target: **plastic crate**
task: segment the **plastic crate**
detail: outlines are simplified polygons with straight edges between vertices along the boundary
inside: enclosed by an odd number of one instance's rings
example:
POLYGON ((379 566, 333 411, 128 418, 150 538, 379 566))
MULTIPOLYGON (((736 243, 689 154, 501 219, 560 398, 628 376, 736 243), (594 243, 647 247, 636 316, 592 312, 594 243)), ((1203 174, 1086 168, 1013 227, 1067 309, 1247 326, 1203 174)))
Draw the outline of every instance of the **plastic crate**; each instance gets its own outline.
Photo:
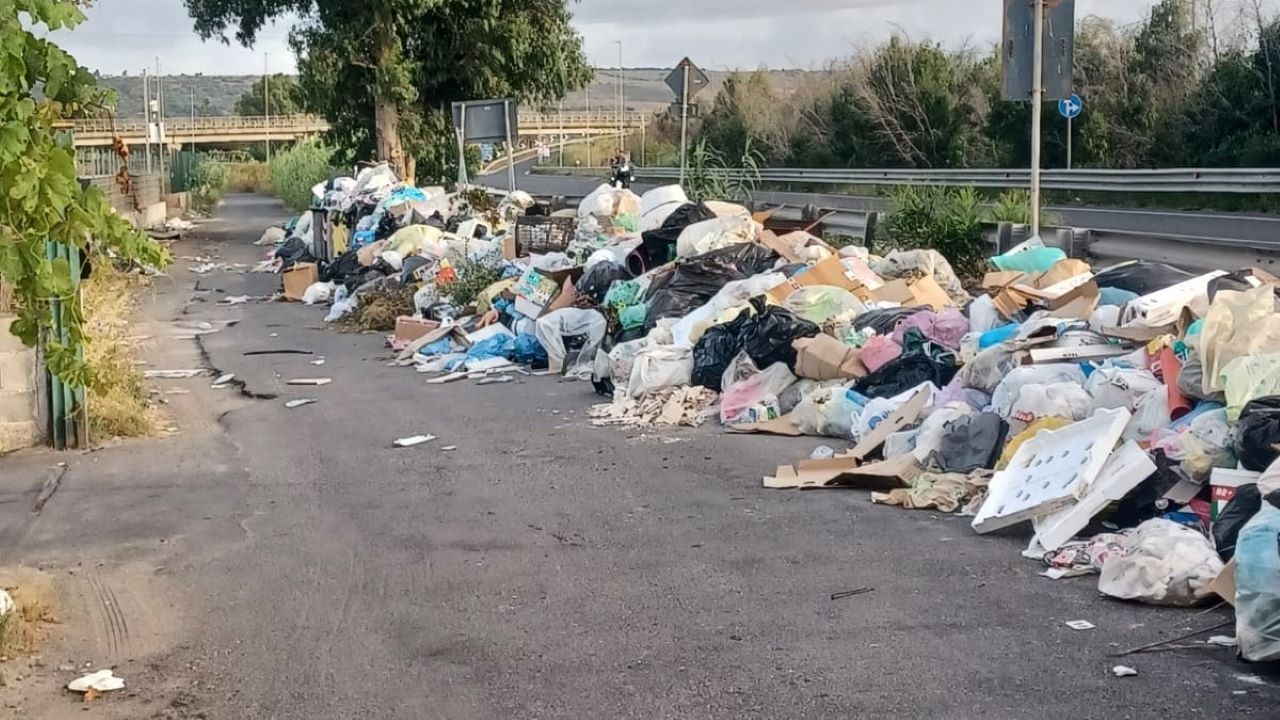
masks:
POLYGON ((534 216, 522 216, 517 218, 515 232, 517 257, 526 257, 533 254, 543 254, 566 251, 575 234, 577 221, 575 218, 534 216))

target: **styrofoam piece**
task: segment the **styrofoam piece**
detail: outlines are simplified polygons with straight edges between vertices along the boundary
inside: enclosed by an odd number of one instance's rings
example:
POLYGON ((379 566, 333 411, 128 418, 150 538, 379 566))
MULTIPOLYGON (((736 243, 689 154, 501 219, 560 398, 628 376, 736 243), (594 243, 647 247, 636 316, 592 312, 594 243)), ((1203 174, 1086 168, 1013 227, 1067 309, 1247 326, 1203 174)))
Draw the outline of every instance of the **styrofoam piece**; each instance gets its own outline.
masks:
POLYGON ((1040 516, 1049 515, 1073 503, 1101 472, 1131 417, 1127 409, 1099 410, 1091 417, 1055 431, 1043 431, 1022 445, 1006 469, 996 474, 990 484, 988 497, 972 522, 973 529, 982 535, 1040 516))
POLYGON ((1141 297, 1129 303, 1125 310, 1125 324, 1136 323, 1150 327, 1157 327, 1174 323, 1178 320, 1183 307, 1200 297, 1206 295, 1210 281, 1229 273, 1222 271, 1215 271, 1185 281, 1170 287, 1141 297))
POLYGON ((1056 551, 1087 527, 1090 521, 1112 503, 1119 501, 1148 477, 1157 471, 1157 467, 1146 452, 1133 441, 1128 441, 1108 457, 1106 463, 1096 478, 1089 484, 1080 488, 1078 498, 1075 503, 1056 512, 1035 518, 1036 540, 1045 551, 1056 551))

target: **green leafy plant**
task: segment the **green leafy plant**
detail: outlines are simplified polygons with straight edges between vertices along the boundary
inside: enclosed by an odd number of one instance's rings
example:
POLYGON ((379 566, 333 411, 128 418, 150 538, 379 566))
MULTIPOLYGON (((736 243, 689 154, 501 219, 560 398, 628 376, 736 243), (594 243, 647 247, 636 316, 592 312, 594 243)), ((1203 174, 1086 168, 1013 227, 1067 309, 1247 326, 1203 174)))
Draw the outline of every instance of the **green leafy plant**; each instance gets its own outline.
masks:
MULTIPOLYGON (((1031 220, 1030 205, 1030 192, 1026 190, 1015 189, 1006 191, 997 197, 988 214, 988 219, 992 222, 1005 222, 1022 225, 1029 225, 1031 220)), ((1058 221, 1057 216, 1042 209, 1040 213, 1041 226, 1054 224, 1058 221)))
POLYGON ((195 166, 191 174, 190 190, 194 209, 203 213, 208 213, 215 209, 222 198, 228 186, 228 179, 229 175, 226 165, 207 161, 202 161, 195 166))
POLYGON ((441 289, 448 293, 453 303, 460 307, 474 303, 481 292, 502 278, 501 259, 495 256, 477 259, 468 258, 454 265, 458 279, 441 289))
POLYGON ((270 183, 272 192, 283 201, 286 206, 295 211, 305 210, 313 203, 312 187, 338 173, 331 161, 333 150, 318 140, 307 140, 296 144, 287 150, 274 155, 270 164, 270 183))
POLYGON ((750 139, 745 142, 742 155, 736 163, 730 163, 722 153, 702 139, 697 142, 688 155, 683 186, 691 199, 695 201, 713 200, 746 201, 759 185, 761 155, 753 148, 750 139), (735 164, 742 172, 730 172, 735 164))
POLYGON ((885 227, 887 237, 892 245, 901 248, 928 248, 938 250, 961 276, 973 276, 981 271, 988 249, 982 230, 978 194, 971 188, 958 188, 902 186, 894 190, 892 196, 892 210, 885 227))
POLYGON ((50 243, 86 250, 91 242, 97 251, 149 266, 161 266, 167 262, 168 253, 113 212, 100 190, 81 187, 77 177, 71 140, 54 133, 54 121, 91 112, 108 104, 108 94, 97 88, 92 74, 44 36, 51 32, 73 28, 86 18, 75 2, 68 0, 7 0, 0 3, 0 189, 0 280, 12 288, 18 316, 10 330, 28 345, 42 344, 44 362, 51 372, 72 386, 84 386, 92 376, 80 353, 84 340, 76 282, 67 259, 53 259, 47 249, 50 243), (63 331, 58 338, 53 336, 55 306, 63 331))

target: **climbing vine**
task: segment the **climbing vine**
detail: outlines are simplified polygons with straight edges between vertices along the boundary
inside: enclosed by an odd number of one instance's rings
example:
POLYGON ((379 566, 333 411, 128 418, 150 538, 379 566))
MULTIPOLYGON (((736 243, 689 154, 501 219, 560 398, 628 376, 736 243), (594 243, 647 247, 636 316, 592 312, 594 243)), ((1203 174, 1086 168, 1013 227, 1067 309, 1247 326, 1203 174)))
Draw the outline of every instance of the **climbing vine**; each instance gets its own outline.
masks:
POLYGON ((72 385, 86 385, 91 375, 79 352, 83 337, 71 268, 65 259, 47 257, 47 242, 89 250, 157 268, 168 261, 168 253, 113 212, 100 190, 81 187, 77 178, 72 141, 55 133, 54 122, 104 106, 108 93, 98 88, 92 75, 61 48, 36 34, 71 28, 86 19, 73 0, 0 0, 0 282, 12 288, 18 316, 10 330, 30 347, 40 343, 48 370, 72 385), (64 334, 55 338, 51 333, 56 298, 64 334))

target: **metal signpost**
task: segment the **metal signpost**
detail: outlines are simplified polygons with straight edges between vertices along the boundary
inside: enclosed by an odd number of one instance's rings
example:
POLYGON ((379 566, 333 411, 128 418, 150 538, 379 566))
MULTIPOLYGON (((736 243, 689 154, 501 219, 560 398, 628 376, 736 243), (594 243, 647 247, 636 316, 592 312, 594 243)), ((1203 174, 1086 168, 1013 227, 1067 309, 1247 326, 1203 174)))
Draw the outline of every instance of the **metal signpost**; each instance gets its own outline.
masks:
POLYGON ((1073 120, 1081 114, 1083 107, 1082 99, 1077 94, 1072 94, 1070 98, 1059 100, 1058 108, 1061 115, 1066 119, 1067 131, 1067 169, 1070 170, 1072 166, 1073 132, 1073 120))
POLYGON ((504 142, 508 156, 508 171, 509 189, 514 192, 517 188, 514 167, 514 142, 518 136, 517 102, 513 99, 495 99, 452 103, 453 121, 458 142, 459 158, 459 185, 468 183, 465 155, 466 143, 504 142))
POLYGON ((1071 94, 1074 53, 1074 0, 1004 0, 1004 21, 1002 47, 1003 95, 1006 100, 1030 100, 1032 104, 1031 153, 1031 220, 1033 236, 1039 234, 1042 117, 1044 101, 1065 99, 1071 94))
POLYGON ((681 112, 681 182, 683 182, 687 166, 687 148, 688 112, 689 100, 703 90, 709 83, 709 79, 703 71, 695 65, 689 58, 685 57, 667 77, 666 82, 680 100, 681 112))

